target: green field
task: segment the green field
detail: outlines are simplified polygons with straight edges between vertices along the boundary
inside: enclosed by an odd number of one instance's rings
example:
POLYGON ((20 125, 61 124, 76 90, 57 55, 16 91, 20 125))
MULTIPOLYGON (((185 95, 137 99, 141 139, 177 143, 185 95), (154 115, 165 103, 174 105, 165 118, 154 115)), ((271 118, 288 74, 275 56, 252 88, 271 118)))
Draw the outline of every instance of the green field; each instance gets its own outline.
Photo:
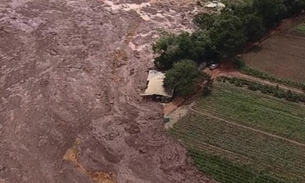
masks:
POLYGON ((213 90, 211 97, 201 99, 194 108, 201 111, 220 117, 249 126, 269 132, 285 137, 301 142, 305 143, 305 106, 278 99, 271 96, 265 95, 258 92, 253 92, 242 88, 238 88, 233 85, 223 83, 219 83, 213 90))
POLYGON ((305 140, 305 110, 304 106, 273 98, 266 95, 235 87, 227 83, 219 83, 217 82, 213 89, 212 95, 202 99, 193 107, 194 111, 184 118, 179 121, 169 132, 172 136, 180 140, 183 145, 189 150, 199 169, 208 175, 223 183, 282 183, 291 182, 300 183, 305 182, 305 140))

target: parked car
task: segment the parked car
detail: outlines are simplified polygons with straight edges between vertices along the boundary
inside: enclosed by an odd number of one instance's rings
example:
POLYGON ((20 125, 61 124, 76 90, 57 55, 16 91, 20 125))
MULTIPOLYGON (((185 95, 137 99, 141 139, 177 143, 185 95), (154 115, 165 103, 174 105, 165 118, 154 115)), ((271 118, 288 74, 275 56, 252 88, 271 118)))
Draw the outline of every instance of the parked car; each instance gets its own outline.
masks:
POLYGON ((209 67, 210 70, 212 70, 216 69, 219 65, 218 63, 212 63, 209 67))

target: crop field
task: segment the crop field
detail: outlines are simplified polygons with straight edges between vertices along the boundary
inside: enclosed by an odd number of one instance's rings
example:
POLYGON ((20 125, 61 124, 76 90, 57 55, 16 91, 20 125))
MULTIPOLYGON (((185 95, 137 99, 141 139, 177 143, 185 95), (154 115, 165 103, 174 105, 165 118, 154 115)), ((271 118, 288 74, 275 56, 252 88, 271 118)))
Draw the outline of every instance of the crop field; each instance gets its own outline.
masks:
POLYGON ((299 82, 305 83, 305 73, 303 69, 305 66, 305 46, 304 48, 305 40, 305 34, 299 32, 304 29, 304 23, 299 25, 294 25, 287 30, 287 29, 277 33, 264 41, 260 50, 253 51, 243 54, 243 60, 245 60, 246 64, 254 68, 270 74, 280 78, 287 79, 299 82))
POLYGON ((301 105, 283 100, 278 99, 271 96, 265 95, 258 92, 254 92, 240 88, 237 88, 233 85, 226 83, 219 83, 213 90, 212 96, 200 100, 197 105, 193 108, 199 111, 205 112, 234 122, 262 130, 300 142, 305 143, 305 105, 301 105))
POLYGON ((201 99, 195 106, 191 107, 192 112, 178 122, 169 132, 174 137, 178 139, 189 151, 199 169, 208 175, 223 183, 287 183, 291 182, 296 183, 305 182, 305 110, 304 106, 283 100, 276 99, 260 93, 242 89, 226 83, 221 83, 217 82, 213 89, 212 95, 201 99))

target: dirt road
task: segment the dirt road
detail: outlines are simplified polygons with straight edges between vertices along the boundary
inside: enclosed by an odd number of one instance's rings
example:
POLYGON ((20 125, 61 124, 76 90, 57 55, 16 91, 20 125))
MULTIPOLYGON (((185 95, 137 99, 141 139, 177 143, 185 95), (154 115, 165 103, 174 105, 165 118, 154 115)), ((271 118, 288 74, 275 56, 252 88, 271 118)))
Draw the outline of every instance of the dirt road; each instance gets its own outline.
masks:
POLYGON ((288 86, 274 82, 265 80, 252 76, 245 74, 242 73, 235 69, 231 68, 227 68, 227 66, 224 66, 224 67, 216 69, 212 71, 211 71, 207 69, 206 72, 210 74, 212 79, 214 79, 218 77, 225 76, 234 77, 238 78, 245 79, 256 82, 272 86, 279 86, 279 88, 286 90, 290 90, 297 93, 304 94, 304 91, 301 89, 296 88, 288 86))
POLYGON ((0 7, 0 183, 109 183, 113 182, 124 183, 197 183, 212 182, 197 171, 191 163, 184 148, 163 133, 162 108, 159 104, 141 101, 139 94, 147 75, 146 71, 152 64, 152 55, 150 46, 158 33, 158 28, 177 32, 181 30, 191 30, 191 16, 194 12, 194 6, 181 6, 179 2, 126 0, 117 1, 95 0, 1 0, 0 7))

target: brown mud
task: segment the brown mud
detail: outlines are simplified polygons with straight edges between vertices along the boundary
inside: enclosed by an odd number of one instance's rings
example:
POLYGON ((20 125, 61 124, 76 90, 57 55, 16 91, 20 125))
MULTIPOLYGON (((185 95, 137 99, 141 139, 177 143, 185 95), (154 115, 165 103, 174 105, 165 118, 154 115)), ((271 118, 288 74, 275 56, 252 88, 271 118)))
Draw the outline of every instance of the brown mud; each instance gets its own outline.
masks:
POLYGON ((120 183, 196 183, 213 182, 197 171, 184 148, 164 133, 162 106, 158 104, 141 100, 139 94, 147 76, 147 69, 153 65, 151 44, 158 36, 158 29, 169 30, 175 32, 192 29, 191 17, 196 11, 195 5, 191 5, 185 1, 158 1, 122 0, 115 1, 97 0, 1 0, 0 5, 0 183, 9 183, 120 183))

